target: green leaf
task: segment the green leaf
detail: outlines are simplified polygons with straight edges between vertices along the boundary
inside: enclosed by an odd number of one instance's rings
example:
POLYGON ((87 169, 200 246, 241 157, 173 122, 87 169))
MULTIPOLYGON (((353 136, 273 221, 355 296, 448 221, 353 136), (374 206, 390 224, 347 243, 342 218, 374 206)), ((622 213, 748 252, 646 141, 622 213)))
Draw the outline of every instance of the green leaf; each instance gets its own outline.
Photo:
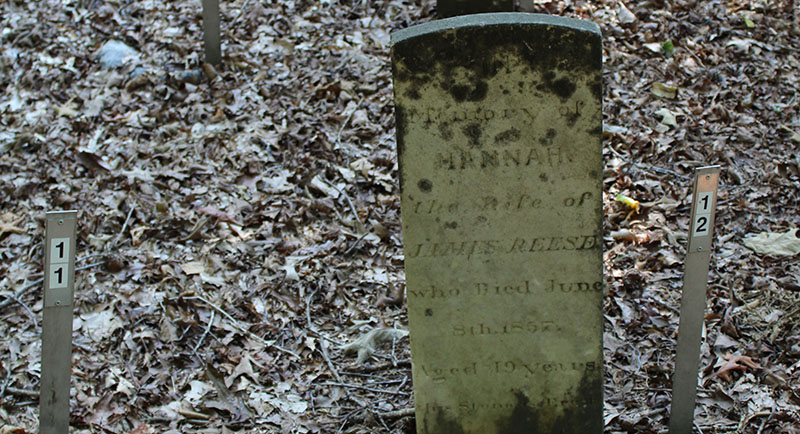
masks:
POLYGON ((661 48, 664 54, 667 58, 669 58, 673 55, 674 51, 674 46, 672 42, 670 41, 666 41, 661 43, 661 48))
POLYGON ((747 17, 743 17, 744 22, 747 28, 752 29, 755 27, 755 23, 750 19, 747 17))

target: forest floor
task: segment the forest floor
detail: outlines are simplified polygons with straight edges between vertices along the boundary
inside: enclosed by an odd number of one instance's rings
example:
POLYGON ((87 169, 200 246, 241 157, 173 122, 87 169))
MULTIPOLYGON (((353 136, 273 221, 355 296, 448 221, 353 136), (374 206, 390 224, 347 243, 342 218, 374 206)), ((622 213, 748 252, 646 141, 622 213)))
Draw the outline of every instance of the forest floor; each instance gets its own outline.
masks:
MULTIPOLYGON (((390 32, 435 18, 435 1, 221 1, 223 65, 203 68, 200 1, 10 0, 0 2, 0 331, 0 433, 37 432, 41 342, 44 212, 61 209, 78 210, 78 268, 74 303, 71 422, 74 432, 144 433, 223 432, 413 433, 415 428, 408 339, 392 329, 407 330, 389 43, 390 32), (379 329, 393 335, 362 364, 343 347, 379 329), (135 49, 117 66, 102 66, 97 52, 111 39, 135 49)), ((800 119, 798 112, 800 29, 793 1, 535 1, 535 11, 595 21, 604 33, 605 293, 605 432, 656 433, 666 432, 693 169, 714 163, 723 166, 702 350, 696 426, 702 433, 800 433, 800 261, 797 254, 757 253, 744 246, 749 236, 763 232, 786 233, 800 227, 800 119), (639 200, 641 209, 630 218, 617 193, 639 200)), ((783 238, 790 250, 798 241, 791 232, 783 238)))

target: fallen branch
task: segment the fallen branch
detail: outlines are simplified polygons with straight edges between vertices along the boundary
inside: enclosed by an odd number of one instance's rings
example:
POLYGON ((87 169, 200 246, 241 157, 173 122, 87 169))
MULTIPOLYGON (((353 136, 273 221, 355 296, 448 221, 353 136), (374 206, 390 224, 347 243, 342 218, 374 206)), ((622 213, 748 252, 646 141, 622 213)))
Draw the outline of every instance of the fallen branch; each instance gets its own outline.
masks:
POLYGON ((320 332, 315 329, 311 320, 310 310, 310 306, 312 297, 316 294, 316 290, 307 298, 306 315, 307 323, 309 331, 321 338, 318 340, 322 354, 332 374, 337 381, 340 382, 342 381, 333 363, 328 355, 327 348, 325 341, 320 332))
POLYGON ((273 343, 258 336, 240 325, 238 321, 225 311, 208 300, 205 297, 199 295, 189 296, 183 297, 185 299, 197 299, 202 301, 215 310, 230 320, 236 329, 266 346, 270 347, 290 355, 299 360, 302 360, 301 356, 287 349, 281 347, 273 343))

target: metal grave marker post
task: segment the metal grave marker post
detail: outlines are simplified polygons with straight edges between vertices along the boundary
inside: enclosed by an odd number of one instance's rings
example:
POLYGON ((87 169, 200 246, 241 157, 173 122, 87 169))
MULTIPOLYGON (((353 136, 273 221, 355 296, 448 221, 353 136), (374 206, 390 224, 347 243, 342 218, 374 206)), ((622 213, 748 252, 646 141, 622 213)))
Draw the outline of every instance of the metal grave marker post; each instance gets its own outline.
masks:
POLYGON ((602 268, 602 55, 600 30, 594 23, 558 17, 522 13, 470 14, 421 24, 392 34, 392 54, 406 280, 417 430, 418 434, 599 434, 603 432, 602 303, 604 288, 602 268))
POLYGON ((675 370, 673 376, 673 390, 669 430, 669 434, 691 434, 694 416, 700 347, 701 333, 706 302, 706 293, 711 250, 718 183, 720 170, 720 166, 709 166, 697 169, 694 184, 688 248, 686 259, 683 290, 681 299, 680 318, 676 353, 675 370))
POLYGON ((204 38, 205 58, 205 62, 216 65, 221 64, 221 46, 220 23, 219 0, 202 0, 203 14, 202 12, 204 38))
POLYGON ((65 434, 69 432, 69 409, 72 342, 72 319, 75 261, 77 211, 47 212, 46 219, 46 231, 44 251, 44 301, 42 329, 42 351, 40 397, 40 434, 65 434))

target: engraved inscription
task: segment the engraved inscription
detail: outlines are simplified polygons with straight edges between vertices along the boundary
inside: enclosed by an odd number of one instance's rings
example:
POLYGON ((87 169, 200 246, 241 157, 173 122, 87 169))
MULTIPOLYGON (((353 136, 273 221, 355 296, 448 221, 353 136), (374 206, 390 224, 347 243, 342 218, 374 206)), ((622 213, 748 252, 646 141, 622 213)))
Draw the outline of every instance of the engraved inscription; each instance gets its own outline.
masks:
POLYGON ((437 152, 433 164, 434 169, 457 170, 497 168, 546 167, 553 168, 565 161, 564 149, 560 147, 547 147, 545 148, 523 148, 496 150, 471 150, 461 149, 449 152, 437 152))
POLYGON ((502 324, 490 325, 482 322, 475 325, 463 325, 459 324, 453 325, 452 335, 457 337, 466 336, 489 336, 519 334, 533 334, 563 330, 553 321, 534 321, 530 320, 526 321, 511 322, 502 324))
POLYGON ((426 127, 430 127, 435 123, 448 122, 466 122, 479 121, 484 122, 494 120, 514 120, 518 118, 531 122, 536 119, 536 114, 529 108, 524 107, 520 108, 491 108, 479 107, 472 109, 465 108, 447 109, 439 109, 431 107, 424 110, 410 109, 407 114, 409 121, 413 123, 421 122, 426 127))
MULTIPOLYGON (((420 289, 407 288, 408 297, 426 299, 445 299, 462 296, 491 296, 532 295, 536 293, 538 281, 524 280, 526 281, 498 284, 479 282, 463 288, 456 285, 444 286, 432 284, 420 289)), ((590 282, 578 281, 560 282, 550 278, 540 289, 547 293, 559 292, 564 293, 575 293, 602 292, 605 284, 601 281, 590 282)))
POLYGON ((409 247, 406 251, 406 258, 431 257, 464 256, 502 254, 562 251, 575 251, 595 249, 601 246, 600 237, 596 235, 579 235, 575 236, 566 236, 522 238, 517 238, 513 240, 477 240, 438 242, 418 243, 409 247))
MULTIPOLYGON (((556 207, 569 208, 589 206, 594 194, 587 191, 579 195, 562 198, 544 198, 525 193, 509 193, 505 196, 491 195, 484 195, 473 198, 465 198, 460 200, 418 199, 408 196, 413 214, 448 215, 477 211, 486 212, 492 211, 505 212, 519 212, 556 207)), ((547 193, 538 193, 543 196, 547 193)))

